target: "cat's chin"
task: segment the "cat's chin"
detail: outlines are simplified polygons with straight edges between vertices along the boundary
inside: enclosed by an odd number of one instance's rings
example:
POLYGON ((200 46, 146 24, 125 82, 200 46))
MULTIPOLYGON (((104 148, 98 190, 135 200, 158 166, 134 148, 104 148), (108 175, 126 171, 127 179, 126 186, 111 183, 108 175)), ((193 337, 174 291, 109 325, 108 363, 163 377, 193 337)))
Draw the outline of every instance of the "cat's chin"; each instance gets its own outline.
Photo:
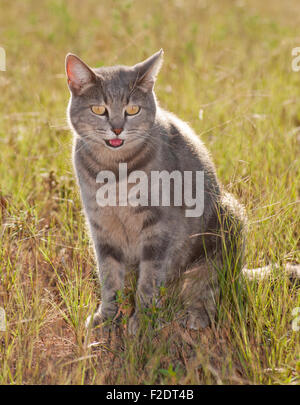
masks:
POLYGON ((124 144, 124 140, 118 139, 113 139, 111 140, 105 140, 105 142, 106 146, 110 149, 120 149, 124 144))

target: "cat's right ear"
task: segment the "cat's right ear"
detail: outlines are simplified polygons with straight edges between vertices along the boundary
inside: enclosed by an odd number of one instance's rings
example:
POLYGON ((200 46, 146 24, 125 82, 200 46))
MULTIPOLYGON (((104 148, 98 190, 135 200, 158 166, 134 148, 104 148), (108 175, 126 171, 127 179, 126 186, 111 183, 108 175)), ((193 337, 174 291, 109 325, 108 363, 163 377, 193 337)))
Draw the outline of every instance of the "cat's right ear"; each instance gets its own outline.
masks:
POLYGON ((137 79, 135 85, 145 92, 152 90, 158 73, 162 65, 163 59, 163 51, 162 49, 144 61, 137 64, 133 67, 136 72, 137 70, 137 79))
POLYGON ((72 93, 79 95, 81 94, 90 87, 96 82, 96 75, 80 58, 73 54, 69 53, 66 57, 66 72, 68 81, 68 85, 72 93))

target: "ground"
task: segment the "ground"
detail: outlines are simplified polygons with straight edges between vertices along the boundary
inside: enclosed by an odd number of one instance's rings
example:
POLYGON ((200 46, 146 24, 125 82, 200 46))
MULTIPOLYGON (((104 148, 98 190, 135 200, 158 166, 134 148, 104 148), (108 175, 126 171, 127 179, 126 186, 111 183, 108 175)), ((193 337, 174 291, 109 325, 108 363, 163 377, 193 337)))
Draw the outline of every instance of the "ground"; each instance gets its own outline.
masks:
POLYGON ((0 45, 6 52, 6 72, 0 71, 0 196, 1 200, 0 221, 0 306, 6 310, 7 332, 0 332, 0 384, 13 384, 300 384, 300 333, 297 329, 297 309, 300 305, 299 286, 291 284, 279 268, 268 282, 247 282, 242 290, 232 291, 228 280, 226 299, 221 303, 217 324, 201 332, 189 332, 179 327, 175 319, 156 333, 143 329, 139 339, 129 339, 126 333, 126 316, 129 312, 132 293, 120 299, 125 319, 118 336, 114 334, 108 339, 95 332, 86 335, 84 324, 87 316, 99 301, 99 290, 94 277, 95 262, 85 225, 71 163, 72 136, 67 126, 65 112, 69 97, 64 70, 64 59, 67 52, 76 53, 91 65, 134 64, 163 47, 165 54, 165 61, 157 82, 156 91, 160 104, 191 124, 210 150, 221 182, 245 205, 250 221, 246 253, 247 267, 256 267, 271 263, 299 263, 299 153, 300 131, 300 72, 292 71, 292 49, 299 46, 300 3, 296 0, 234 1, 95 1, 61 1, 57 0, 16 2, 1 0, 0 45))

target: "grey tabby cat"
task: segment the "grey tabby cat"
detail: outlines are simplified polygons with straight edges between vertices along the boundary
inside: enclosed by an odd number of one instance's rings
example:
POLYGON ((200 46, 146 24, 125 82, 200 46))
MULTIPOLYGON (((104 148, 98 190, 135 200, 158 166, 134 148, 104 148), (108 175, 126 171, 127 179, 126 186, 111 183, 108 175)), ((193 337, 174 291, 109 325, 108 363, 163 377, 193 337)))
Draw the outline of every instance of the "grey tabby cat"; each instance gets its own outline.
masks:
MULTIPOLYGON (((178 283, 180 290, 179 298, 183 302, 185 310, 184 322, 187 327, 194 329, 204 328, 214 319, 219 296, 218 273, 226 270, 228 263, 236 269, 240 269, 242 263, 245 217, 243 208, 231 195, 223 191, 218 181, 213 163, 205 146, 189 126, 174 115, 159 107, 153 89, 156 77, 162 64, 163 51, 161 50, 146 60, 131 67, 119 66, 92 69, 76 56, 68 53, 66 60, 66 69, 71 96, 68 111, 69 123, 74 133, 74 147, 73 151, 74 165, 85 213, 96 253, 101 286, 101 305, 93 318, 93 326, 117 316, 116 294, 123 289, 126 269, 137 269, 136 310, 129 320, 128 329, 131 334, 137 333, 141 313, 152 305, 159 296, 160 287, 178 283), (150 175, 152 171, 181 171, 204 171, 204 212, 197 218, 185 216, 185 206, 176 206, 173 201, 169 207, 161 205, 155 206, 109 206, 101 207, 97 204, 96 195, 99 186, 96 182, 97 174, 104 170, 113 171, 118 179, 119 163, 127 163, 129 173, 138 170, 150 175)), ((197 185, 193 182, 193 192, 197 185)), ((149 202, 151 192, 149 187, 149 202)))

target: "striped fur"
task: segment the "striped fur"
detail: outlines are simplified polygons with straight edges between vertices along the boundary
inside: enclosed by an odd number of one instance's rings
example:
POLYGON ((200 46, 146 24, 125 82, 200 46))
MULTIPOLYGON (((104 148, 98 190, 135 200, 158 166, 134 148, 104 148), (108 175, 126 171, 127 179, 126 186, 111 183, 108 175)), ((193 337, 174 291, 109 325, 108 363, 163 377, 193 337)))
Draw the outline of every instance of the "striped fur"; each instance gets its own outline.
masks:
MULTIPOLYGON (((231 261, 239 266, 242 262, 242 244, 245 218, 243 208, 230 196, 222 192, 212 161, 206 148, 189 126, 174 115, 160 108, 157 104, 153 89, 155 77, 161 64, 162 52, 133 67, 119 67, 91 69, 73 55, 68 57, 67 66, 71 96, 68 112, 69 122, 74 134, 73 160, 84 209, 96 254, 102 293, 102 303, 94 318, 94 325, 115 316, 117 312, 116 293, 123 288, 126 270, 135 268, 138 273, 136 297, 136 310, 129 323, 129 332, 136 333, 139 323, 140 310, 151 304, 158 295, 160 286, 170 284, 181 279, 181 298, 186 306, 188 327, 194 328, 205 327, 215 315, 218 288, 216 262, 219 270, 226 269, 224 255, 232 250, 231 261), (198 218, 187 218, 182 207, 121 206, 99 207, 96 201, 96 193, 99 186, 96 182, 97 173, 103 170, 109 170, 115 173, 118 181, 118 164, 128 163, 128 174, 134 170, 142 170, 149 175, 153 171, 204 171, 204 214, 198 218), (104 140, 115 138, 111 128, 117 125, 124 130, 120 136, 124 141, 124 146, 115 150, 108 147, 104 140), (97 117, 90 112, 90 105, 105 103, 110 111, 107 117, 97 117), (141 107, 138 115, 130 118, 124 116, 124 106, 130 102, 141 107)), ((149 189, 149 202, 151 197, 149 189)))

